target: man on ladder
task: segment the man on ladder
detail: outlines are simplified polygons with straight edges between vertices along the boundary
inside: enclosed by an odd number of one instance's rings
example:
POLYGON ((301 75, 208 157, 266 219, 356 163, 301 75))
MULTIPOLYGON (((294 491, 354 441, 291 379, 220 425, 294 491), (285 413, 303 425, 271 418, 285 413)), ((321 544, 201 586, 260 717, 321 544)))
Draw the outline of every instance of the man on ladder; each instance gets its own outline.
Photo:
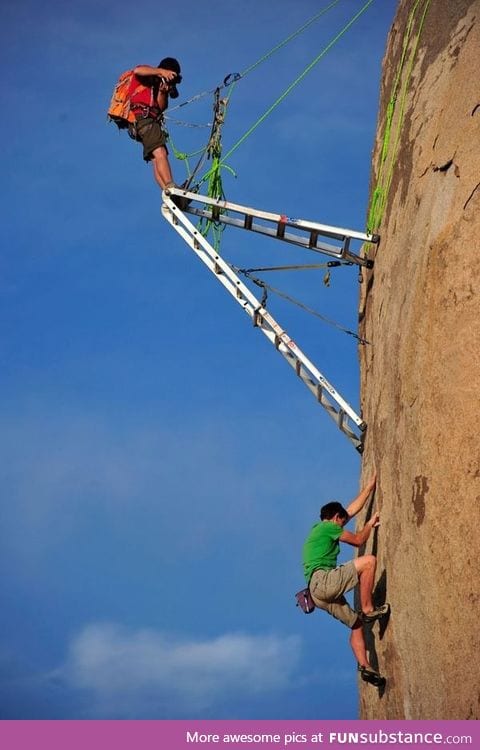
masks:
MULTIPOLYGON (((163 113, 167 109, 169 98, 178 98, 177 84, 181 84, 182 78, 180 64, 175 58, 168 57, 161 60, 158 66, 140 65, 134 68, 130 92, 130 107, 135 117, 135 121, 129 125, 129 133, 132 138, 142 143, 143 147, 143 157, 146 162, 152 162, 154 178, 161 189, 175 187, 169 162, 167 146, 168 134, 164 128, 163 119, 163 113)), ((188 204, 182 197, 175 196, 174 202, 180 207, 185 208, 188 204)))

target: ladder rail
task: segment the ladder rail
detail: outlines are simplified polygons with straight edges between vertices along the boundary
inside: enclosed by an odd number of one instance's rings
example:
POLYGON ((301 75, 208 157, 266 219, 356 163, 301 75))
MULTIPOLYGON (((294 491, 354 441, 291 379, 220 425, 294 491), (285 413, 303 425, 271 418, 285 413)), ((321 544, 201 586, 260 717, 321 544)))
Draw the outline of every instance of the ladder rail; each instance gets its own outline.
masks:
POLYGON ((358 231, 310 221, 288 217, 282 214, 274 213, 248 207, 228 201, 184 190, 177 187, 169 187, 165 194, 172 195, 183 196, 191 201, 210 205, 217 207, 221 210, 228 210, 239 213, 274 222, 282 221, 288 226, 295 226, 308 229, 314 229, 325 234, 329 234, 333 237, 349 237, 362 241, 376 243, 379 241, 378 235, 365 233, 358 231))
POLYGON ((368 268, 373 267, 373 261, 357 254, 350 249, 351 240, 377 244, 380 236, 302 219, 296 219, 285 215, 256 209, 217 198, 213 198, 176 187, 171 187, 165 192, 169 195, 180 196, 189 201, 189 205, 184 209, 185 213, 268 236, 338 258, 342 258, 368 268), (333 239, 342 244, 338 246, 321 242, 319 238, 333 239), (203 207, 195 207, 193 203, 200 203, 203 207), (287 232, 287 228, 294 231, 287 232))
MULTIPOLYGON (((235 218, 228 215, 222 215, 220 221, 227 226, 233 226, 239 228, 247 229, 256 233, 282 240, 295 245, 340 259, 345 256, 345 249, 341 247, 325 243, 319 243, 318 236, 313 240, 311 239, 312 231, 308 237, 286 232, 285 227, 289 225, 283 222, 279 224, 283 229, 281 236, 277 229, 253 222, 253 216, 247 215, 252 221, 248 222, 248 227, 244 220, 235 218)), ((211 220, 212 216, 212 212, 204 209, 188 208, 186 213, 202 218, 211 220)))
POLYGON ((362 419, 290 337, 250 290, 240 279, 229 265, 215 250, 208 241, 173 202, 170 196, 164 193, 163 198, 162 213, 165 218, 251 318, 254 325, 258 327, 279 352, 313 394, 341 430, 360 453, 363 449, 363 440, 366 424, 362 419))

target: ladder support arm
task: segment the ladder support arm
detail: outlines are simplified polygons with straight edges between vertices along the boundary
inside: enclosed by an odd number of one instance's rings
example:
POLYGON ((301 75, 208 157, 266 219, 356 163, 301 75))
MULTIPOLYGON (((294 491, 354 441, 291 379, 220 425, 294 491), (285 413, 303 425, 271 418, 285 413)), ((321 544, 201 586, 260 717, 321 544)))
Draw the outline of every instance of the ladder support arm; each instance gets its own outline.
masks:
POLYGON ((226 261, 219 255, 208 241, 175 204, 165 191, 163 197, 162 213, 164 217, 250 317, 253 323, 266 337, 294 370, 296 374, 312 393, 316 399, 359 452, 363 452, 363 443, 366 426, 364 421, 342 397, 325 377, 309 359, 237 275, 226 261))

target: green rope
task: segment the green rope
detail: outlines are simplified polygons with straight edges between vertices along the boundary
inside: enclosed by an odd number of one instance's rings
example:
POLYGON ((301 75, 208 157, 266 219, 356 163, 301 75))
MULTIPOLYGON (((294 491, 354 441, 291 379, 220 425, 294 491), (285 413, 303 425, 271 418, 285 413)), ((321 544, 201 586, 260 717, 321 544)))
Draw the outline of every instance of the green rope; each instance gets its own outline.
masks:
MULTIPOLYGON (((228 104, 237 82, 243 78, 272 56, 276 52, 285 46, 291 41, 297 37, 340 2, 340 0, 334 0, 308 20, 299 28, 276 45, 255 62, 249 66, 240 74, 234 74, 232 82, 227 84, 225 79, 223 86, 218 86, 214 91, 206 91, 183 103, 186 104, 212 92, 218 100, 219 91, 226 86, 229 90, 225 102, 225 108, 228 104)), ((220 152, 218 160, 214 160, 209 170, 205 173, 197 184, 197 189, 203 182, 208 182, 208 196, 213 197, 223 197, 223 189, 221 185, 221 169, 226 168, 233 174, 235 174, 231 168, 224 164, 220 152)), ((178 150, 170 137, 170 141, 175 158, 185 162, 189 183, 200 165, 198 165, 192 173, 188 159, 210 149, 211 145, 211 137, 206 147, 198 151, 187 154, 178 150)), ((182 105, 176 105, 175 109, 182 105)))
POLYGON ((415 40, 411 49, 399 102, 399 109, 395 133, 392 140, 392 126, 397 102, 398 90, 407 56, 417 12, 422 0, 415 0, 409 16, 404 36, 402 53, 392 89, 386 112, 378 178, 377 183, 373 192, 367 220, 367 230, 370 234, 378 230, 384 214, 394 173, 402 129, 404 123, 406 102, 414 63, 430 0, 424 0, 423 11, 421 15, 415 40), (390 152, 391 143, 393 144, 390 152))
MULTIPOLYGON (((197 191, 203 182, 207 182, 207 195, 211 198, 225 200, 222 179, 222 169, 227 169, 235 176, 235 172, 227 165, 222 164, 222 129, 225 119, 230 96, 233 89, 231 89, 227 97, 220 99, 220 87, 215 91, 214 106, 214 120, 210 137, 205 153, 205 157, 211 160, 211 166, 196 185, 197 191)), ((201 219, 198 227, 203 236, 207 236, 212 231, 214 249, 219 253, 221 237, 226 225, 213 219, 201 219)))
POLYGON ((219 98, 219 89, 217 89, 214 110, 215 127, 212 133, 212 136, 207 147, 209 157, 212 158, 212 165, 198 182, 198 187, 206 181, 208 182, 207 196, 214 198, 225 199, 225 195, 223 189, 221 171, 223 168, 228 170, 236 178, 236 174, 232 168, 222 162, 222 156, 221 129, 225 121, 229 102, 236 85, 236 80, 231 86, 227 96, 221 100, 219 98))
MULTIPOLYGON (((221 172, 220 155, 214 155, 212 161, 212 166, 205 176, 208 178, 207 195, 214 198, 225 199, 222 181, 221 172)), ((213 237, 213 245, 216 252, 219 252, 221 237, 224 229, 224 225, 212 219, 205 220, 201 219, 199 224, 199 228, 203 236, 207 237, 211 230, 213 237)))
POLYGON ((168 135, 168 142, 171 147, 174 154, 175 158, 183 162, 184 160, 188 178, 190 178, 191 174, 191 170, 189 162, 189 159, 199 155, 204 152, 206 147, 203 147, 191 153, 187 153, 180 151, 176 148, 170 133, 168 135))
POLYGON ((175 106, 170 108, 169 112, 171 112, 201 99, 210 94, 213 94, 219 88, 226 88, 233 87, 236 82, 245 77, 252 71, 268 59, 277 51, 298 36, 328 11, 340 2, 340 0, 334 0, 329 5, 316 14, 298 29, 276 45, 255 62, 249 66, 241 73, 227 76, 222 85, 213 89, 204 91, 175 106), (232 76, 232 81, 227 80, 232 76))
POLYGON ((375 0, 368 0, 357 13, 326 46, 320 53, 286 89, 267 110, 246 132, 229 150, 222 161, 228 159, 237 149, 259 126, 305 77, 313 68, 341 38, 367 9, 375 0))
POLYGON ((245 69, 240 75, 243 78, 261 64, 271 57, 276 52, 298 36, 336 5, 341 1, 339 0, 334 0, 330 4, 315 15, 298 29, 279 43, 273 47, 270 51, 266 53, 254 63, 245 69))
MULTIPOLYGON (((238 80, 245 76, 293 39, 299 35, 329 10, 338 4, 338 0, 332 2, 250 66, 229 85, 229 92, 224 101, 219 99, 219 93, 222 87, 218 87, 215 91, 215 119, 211 135, 205 151, 212 160, 212 164, 196 185, 197 190, 204 182, 207 182, 207 195, 214 198, 225 199, 222 181, 222 169, 226 169, 235 176, 235 172, 225 162, 234 152, 256 129, 305 77, 361 16, 375 0, 368 0, 364 5, 319 54, 287 88, 268 109, 230 149, 222 159, 221 130, 226 114, 226 109, 235 86, 238 80), (219 117, 219 101, 223 106, 219 117)), ((219 251, 221 233, 225 227, 221 223, 210 220, 204 223, 200 222, 200 230, 205 237, 212 229, 214 236, 214 248, 219 251)), ((172 145, 176 157, 185 160, 190 182, 198 168, 198 164, 192 174, 188 162, 188 156, 177 151, 172 145)))
MULTIPOLYGON (((341 0, 334 0, 332 2, 316 14, 295 31, 280 42, 242 72, 234 77, 232 82, 228 84, 229 92, 226 99, 227 105, 237 82, 267 60, 275 53, 301 34, 321 17, 338 4, 341 0)), ((224 162, 233 152, 261 123, 305 76, 333 45, 348 29, 374 0, 369 0, 366 4, 352 20, 322 52, 318 57, 296 80, 272 106, 232 148, 218 166, 212 168, 216 171, 225 166, 224 162)), ((196 152, 186 155, 176 150, 172 142, 175 157, 186 162, 189 179, 191 175, 188 158, 201 152, 196 152)), ((222 87, 218 87, 213 91, 206 91, 188 101, 192 101, 202 96, 212 93, 217 93, 222 87)), ((201 178, 199 185, 206 181, 211 182, 210 169, 201 178)))

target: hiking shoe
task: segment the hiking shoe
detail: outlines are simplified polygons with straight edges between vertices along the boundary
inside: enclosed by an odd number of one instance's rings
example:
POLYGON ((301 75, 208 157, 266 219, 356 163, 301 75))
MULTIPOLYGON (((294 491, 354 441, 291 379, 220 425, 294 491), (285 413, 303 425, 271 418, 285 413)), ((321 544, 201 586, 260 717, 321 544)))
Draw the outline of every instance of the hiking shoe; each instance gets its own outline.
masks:
POLYGON ((390 606, 387 602, 385 604, 375 609, 368 613, 362 613, 361 617, 362 617, 363 622, 370 623, 368 622, 373 622, 378 619, 382 618, 388 615, 390 611, 390 606))
POLYGON ((387 679, 371 668, 359 665, 358 666, 358 670, 360 673, 362 680, 376 687, 381 688, 385 686, 387 679))

